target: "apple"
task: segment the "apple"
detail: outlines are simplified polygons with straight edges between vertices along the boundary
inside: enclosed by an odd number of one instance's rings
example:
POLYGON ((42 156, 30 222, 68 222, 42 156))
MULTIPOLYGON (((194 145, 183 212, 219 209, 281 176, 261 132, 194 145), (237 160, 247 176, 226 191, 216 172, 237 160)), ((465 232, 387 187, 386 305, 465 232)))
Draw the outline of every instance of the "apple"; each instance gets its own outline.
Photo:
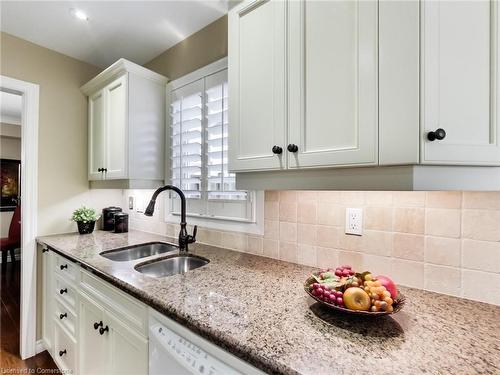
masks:
POLYGON ((358 287, 352 287, 345 290, 343 294, 343 301, 346 308, 353 310, 359 310, 368 311, 371 306, 371 301, 369 295, 362 289, 358 287))
POLYGON ((393 298, 394 300, 397 296, 397 289, 396 285, 389 277, 385 276, 377 276, 376 279, 380 281, 382 285, 383 286, 390 292, 392 300, 393 298))

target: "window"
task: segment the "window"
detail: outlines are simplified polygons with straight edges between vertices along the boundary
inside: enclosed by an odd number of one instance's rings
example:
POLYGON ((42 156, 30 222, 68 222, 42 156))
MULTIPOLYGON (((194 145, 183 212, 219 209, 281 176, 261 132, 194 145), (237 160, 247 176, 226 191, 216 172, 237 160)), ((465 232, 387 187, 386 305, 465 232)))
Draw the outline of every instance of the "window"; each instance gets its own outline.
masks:
MULTIPOLYGON (((228 121, 228 87, 226 58, 187 76, 170 83, 170 118, 168 142, 170 142, 168 162, 171 183, 184 191, 187 199, 187 215, 201 218, 252 223, 256 221, 256 202, 258 193, 236 189, 235 174, 228 172, 228 129, 230 125, 228 121)), ((171 194, 169 209, 171 215, 178 215, 180 211, 180 200, 175 194, 171 194)))

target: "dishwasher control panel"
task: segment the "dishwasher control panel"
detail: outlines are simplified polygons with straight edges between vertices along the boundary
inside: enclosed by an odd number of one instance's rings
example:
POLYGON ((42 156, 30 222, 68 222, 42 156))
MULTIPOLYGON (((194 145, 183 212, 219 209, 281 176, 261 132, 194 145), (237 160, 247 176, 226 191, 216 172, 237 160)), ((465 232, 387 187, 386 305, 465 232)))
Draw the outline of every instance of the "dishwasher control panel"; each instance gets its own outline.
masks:
POLYGON ((209 354, 198 346, 182 337, 160 323, 158 323, 150 326, 150 338, 154 338, 155 344, 161 347, 154 349, 165 353, 162 354, 170 357, 186 370, 192 374, 209 375, 237 375, 241 373, 209 354))

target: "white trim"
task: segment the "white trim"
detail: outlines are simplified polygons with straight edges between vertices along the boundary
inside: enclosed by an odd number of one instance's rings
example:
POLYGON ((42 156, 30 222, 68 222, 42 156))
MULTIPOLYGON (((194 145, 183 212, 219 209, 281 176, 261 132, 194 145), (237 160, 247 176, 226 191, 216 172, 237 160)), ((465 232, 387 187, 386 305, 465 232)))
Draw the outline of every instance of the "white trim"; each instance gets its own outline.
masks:
MULTIPOLYGON (((225 231, 241 232, 249 234, 264 235, 264 191, 255 191, 255 201, 253 217, 255 221, 249 222, 234 220, 226 220, 219 218, 197 217, 191 214, 187 214, 189 225, 197 225, 202 228, 225 231)), ((170 198, 166 197, 164 211, 165 217, 165 222, 169 223, 178 224, 180 220, 179 216, 170 212, 171 203, 170 198)))
POLYGON ((95 93, 95 92, 125 73, 129 72, 162 84, 166 84, 168 82, 168 78, 123 58, 121 58, 84 85, 80 88, 83 93, 89 96, 95 93))
POLYGON ((35 353, 38 354, 46 350, 46 346, 44 340, 42 339, 36 341, 36 346, 35 344, 36 349, 35 353))
POLYGON ((39 85, 15 79, 0 75, 0 90, 22 95, 23 99, 21 139, 21 182, 22 216, 21 222, 22 228, 21 246, 23 253, 21 261, 20 345, 20 354, 22 359, 28 358, 36 354, 36 274, 37 270, 36 263, 37 256, 36 247, 37 223, 38 162, 38 128, 39 106, 39 85))
POLYGON ((228 59, 229 58, 225 57, 201 68, 197 70, 187 74, 173 81, 168 84, 167 94, 174 90, 203 78, 209 75, 211 75, 228 68, 228 59))

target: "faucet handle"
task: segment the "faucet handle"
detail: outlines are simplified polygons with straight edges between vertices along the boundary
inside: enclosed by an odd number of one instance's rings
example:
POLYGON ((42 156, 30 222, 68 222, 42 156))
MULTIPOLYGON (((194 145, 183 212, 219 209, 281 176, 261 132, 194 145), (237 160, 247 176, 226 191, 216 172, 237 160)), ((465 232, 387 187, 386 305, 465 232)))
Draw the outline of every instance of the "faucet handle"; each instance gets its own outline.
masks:
POLYGON ((196 224, 193 228, 193 233, 192 235, 188 235, 188 243, 192 243, 196 242, 197 229, 197 225, 196 224))

